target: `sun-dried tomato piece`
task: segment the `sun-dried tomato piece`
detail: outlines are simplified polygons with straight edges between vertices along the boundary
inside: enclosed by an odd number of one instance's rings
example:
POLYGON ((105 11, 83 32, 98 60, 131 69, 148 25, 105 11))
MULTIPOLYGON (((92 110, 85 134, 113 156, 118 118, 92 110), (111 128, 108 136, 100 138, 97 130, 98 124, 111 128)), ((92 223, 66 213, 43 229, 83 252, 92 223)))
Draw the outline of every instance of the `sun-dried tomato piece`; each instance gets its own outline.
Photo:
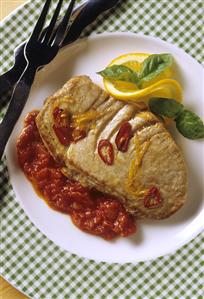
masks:
POLYGON ((108 165, 112 165, 114 161, 114 150, 112 145, 108 140, 104 139, 100 141, 98 145, 98 153, 100 157, 103 161, 104 163, 108 165))
POLYGON ((70 126, 68 117, 64 110, 58 107, 56 107, 53 112, 54 123, 53 128, 57 137, 59 141, 62 145, 67 146, 69 145, 72 139, 72 130, 73 130, 70 126))
POLYGON ((162 202, 161 196, 159 190, 157 189, 159 188, 154 187, 150 188, 147 194, 144 199, 144 206, 147 208, 157 208, 162 202))
POLYGON ((72 132, 70 132, 70 128, 69 126, 65 127, 56 127, 54 124, 53 128, 58 139, 61 144, 65 146, 68 146, 72 140, 72 132))
POLYGON ((60 107, 55 107, 54 111, 53 112, 53 117, 55 121, 61 120, 60 119, 62 115, 63 109, 59 108, 60 107))
POLYGON ((127 151, 130 140, 133 136, 132 127, 130 123, 126 121, 121 126, 116 137, 115 142, 118 150, 122 152, 126 152, 127 151))
POLYGON ((58 107, 56 107, 53 112, 54 123, 53 128, 57 137, 59 141, 62 145, 67 146, 72 142, 76 142, 75 143, 82 139, 86 137, 86 132, 83 130, 78 129, 73 127, 71 122, 70 115, 67 113, 62 109, 58 107))

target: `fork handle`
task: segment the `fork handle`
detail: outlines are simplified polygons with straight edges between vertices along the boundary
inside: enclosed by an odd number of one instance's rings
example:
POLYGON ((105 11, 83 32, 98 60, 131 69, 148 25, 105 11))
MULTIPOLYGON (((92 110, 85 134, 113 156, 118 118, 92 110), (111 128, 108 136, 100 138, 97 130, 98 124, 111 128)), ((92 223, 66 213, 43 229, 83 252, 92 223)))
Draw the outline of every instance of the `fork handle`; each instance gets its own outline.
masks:
MULTIPOLYGON (((11 71, 12 72, 8 71, 10 72, 4 73, 4 74, 0 76, 0 89, 2 96, 5 92, 6 94, 6 91, 10 90, 10 89, 14 83, 12 82, 11 81, 9 77, 8 73, 10 74, 13 72, 11 71)), ((2 99, 3 98, 0 98, 0 102, 2 99)))
POLYGON ((34 66, 28 66, 18 81, 11 97, 10 103, 5 115, 1 123, 0 124, 0 160, 2 158, 6 144, 21 113, 24 107, 30 92, 30 89, 34 79, 36 71, 36 67, 34 66))
POLYGON ((80 35, 84 28, 88 26, 90 24, 102 13, 112 8, 121 2, 120 0, 90 0, 82 4, 79 8, 78 14, 72 24, 63 42, 63 45, 69 44, 75 41, 80 35))

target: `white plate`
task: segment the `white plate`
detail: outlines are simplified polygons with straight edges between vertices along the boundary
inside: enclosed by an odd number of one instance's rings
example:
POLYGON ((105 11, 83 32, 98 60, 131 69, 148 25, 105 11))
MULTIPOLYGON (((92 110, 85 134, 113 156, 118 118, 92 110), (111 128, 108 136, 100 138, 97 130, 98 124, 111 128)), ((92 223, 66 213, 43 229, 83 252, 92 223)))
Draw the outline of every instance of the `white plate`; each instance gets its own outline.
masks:
POLYGON ((122 238, 112 241, 106 241, 100 238, 82 232, 73 225, 69 216, 56 212, 49 208, 42 199, 37 196, 32 187, 18 166, 15 149, 16 139, 22 129, 24 116, 31 110, 42 107, 44 99, 62 86, 72 76, 85 74, 90 76, 94 81, 102 86, 102 79, 95 74, 102 69, 114 58, 122 54, 130 52, 171 53, 176 61, 178 78, 184 89, 185 105, 197 113, 203 118, 203 103, 204 103, 202 86, 203 80, 203 67, 183 51, 172 45, 159 39, 139 34, 122 33, 94 35, 90 38, 82 40, 68 47, 64 48, 53 62, 37 74, 28 102, 14 130, 7 148, 7 158, 10 178, 17 198, 23 208, 33 223, 52 241, 69 252, 98 261, 115 262, 119 263, 145 261, 173 252, 196 236, 202 230, 204 215, 203 188, 203 141, 189 141, 173 130, 174 137, 182 149, 186 160, 189 172, 189 187, 188 200, 184 207, 174 215, 168 219, 160 221, 138 221, 138 231, 135 235, 128 238, 122 238))

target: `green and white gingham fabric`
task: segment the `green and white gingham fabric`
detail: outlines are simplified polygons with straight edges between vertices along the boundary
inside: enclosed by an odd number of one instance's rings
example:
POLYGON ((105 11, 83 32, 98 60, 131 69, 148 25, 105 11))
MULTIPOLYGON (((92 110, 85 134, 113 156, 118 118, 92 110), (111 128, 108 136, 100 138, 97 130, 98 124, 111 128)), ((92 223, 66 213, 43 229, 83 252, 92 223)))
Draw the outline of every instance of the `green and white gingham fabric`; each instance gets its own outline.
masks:
MULTIPOLYGON (((5 160, 0 166, 1 241, 1 273, 12 284, 32 298, 39 299, 106 298, 167 299, 202 299, 204 292, 204 279, 203 275, 204 269, 204 233, 201 234, 174 254, 159 258, 153 261, 143 262, 134 265, 129 263, 123 265, 115 264, 99 263, 73 255, 61 249, 43 235, 30 221, 16 200, 9 180, 5 160)), ((122 6, 112 13, 107 12, 102 15, 91 25, 85 31, 85 35, 95 32, 114 31, 124 31, 141 32, 149 35, 156 36, 175 44, 183 49, 200 62, 204 61, 204 48, 203 27, 204 5, 202 0, 131 0, 122 2, 122 6)), ((33 0, 27 3, 2 23, 1 34, 1 74, 12 65, 14 48, 20 43, 27 38, 32 29, 41 7, 42 1, 33 0)))

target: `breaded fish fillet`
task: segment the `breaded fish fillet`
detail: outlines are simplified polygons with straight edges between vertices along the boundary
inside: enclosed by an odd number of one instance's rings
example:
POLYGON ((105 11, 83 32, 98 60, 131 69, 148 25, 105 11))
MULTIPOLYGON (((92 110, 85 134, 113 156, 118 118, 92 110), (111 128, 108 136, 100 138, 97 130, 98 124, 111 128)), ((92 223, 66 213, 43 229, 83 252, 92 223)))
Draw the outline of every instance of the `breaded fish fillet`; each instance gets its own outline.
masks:
POLYGON ((133 105, 117 101, 96 85, 86 76, 80 76, 71 79, 56 93, 47 100, 36 121, 41 136, 46 146, 55 159, 62 162, 62 170, 64 174, 78 181, 83 185, 116 196, 121 200, 128 211, 139 218, 163 219, 169 216, 178 210, 185 203, 187 191, 187 175, 182 153, 160 120, 147 109, 145 105, 141 103, 133 105), (72 125, 87 133, 82 139, 64 146, 60 143, 53 128, 54 124, 53 112, 56 107, 64 111, 72 121, 72 125), (127 123, 131 133, 126 151, 121 150, 117 143, 117 139, 122 125, 127 123), (110 163, 104 160, 100 153, 100 144, 109 145, 105 149, 111 157, 110 163))

